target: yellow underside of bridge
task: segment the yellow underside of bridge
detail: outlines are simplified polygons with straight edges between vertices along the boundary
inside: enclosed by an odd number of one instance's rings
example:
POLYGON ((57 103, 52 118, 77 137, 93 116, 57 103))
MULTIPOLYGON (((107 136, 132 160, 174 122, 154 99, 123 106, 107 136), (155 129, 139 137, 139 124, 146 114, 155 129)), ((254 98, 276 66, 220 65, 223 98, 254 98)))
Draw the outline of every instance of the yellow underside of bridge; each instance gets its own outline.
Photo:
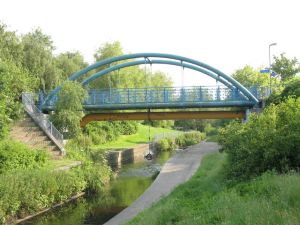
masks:
POLYGON ((179 111, 177 112, 137 112, 115 113, 97 113, 85 115, 82 119, 80 123, 80 127, 85 127, 89 122, 96 121, 107 121, 130 120, 178 120, 201 119, 241 119, 245 118, 245 111, 179 111))

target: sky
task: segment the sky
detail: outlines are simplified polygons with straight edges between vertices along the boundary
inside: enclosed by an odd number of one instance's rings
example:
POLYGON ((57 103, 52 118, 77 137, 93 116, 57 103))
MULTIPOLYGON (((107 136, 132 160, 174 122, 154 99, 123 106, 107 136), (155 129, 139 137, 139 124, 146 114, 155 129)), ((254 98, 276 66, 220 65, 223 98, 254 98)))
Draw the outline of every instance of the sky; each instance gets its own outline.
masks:
MULTIPOLYGON (((269 44, 276 42, 276 46, 271 46, 271 55, 278 56, 285 51, 287 57, 295 57, 300 59, 300 34, 299 29, 300 15, 299 11, 300 5, 299 0, 147 0, 48 0, 0 0, 0 21, 8 26, 10 30, 14 30, 21 34, 29 32, 36 28, 40 27, 43 32, 51 36, 56 48, 55 54, 68 51, 80 51, 87 62, 94 63, 93 55, 97 48, 107 42, 120 41, 125 53, 154 52, 176 54, 197 60, 210 65, 229 75, 246 65, 250 65, 255 68, 268 66, 269 62, 268 54, 269 44)), ((216 83, 203 76, 185 69, 183 85, 210 84, 216 83)), ((154 70, 158 69, 168 73, 177 85, 182 84, 182 69, 168 66, 154 66, 154 70)))

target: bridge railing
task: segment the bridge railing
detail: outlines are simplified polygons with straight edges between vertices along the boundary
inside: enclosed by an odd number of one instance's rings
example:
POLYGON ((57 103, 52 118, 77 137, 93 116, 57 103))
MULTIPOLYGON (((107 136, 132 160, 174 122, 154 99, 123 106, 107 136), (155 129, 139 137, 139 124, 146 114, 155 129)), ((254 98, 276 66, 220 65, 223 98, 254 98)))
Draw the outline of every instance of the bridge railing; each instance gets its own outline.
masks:
POLYGON ((151 88, 136 88, 118 89, 90 90, 88 99, 85 101, 85 105, 92 105, 115 104, 127 104, 150 103, 167 103, 194 102, 217 101, 229 101, 246 100, 246 97, 241 94, 238 90, 232 90, 226 87, 222 86, 213 87, 205 86, 198 87, 189 87, 179 88, 173 87, 151 88))
MULTIPOLYGON (((251 101, 236 88, 231 89, 222 85, 217 86, 204 86, 182 87, 163 87, 141 88, 131 88, 109 89, 103 89, 99 90, 91 89, 88 92, 88 97, 83 104, 87 106, 132 105, 156 103, 160 104, 169 103, 179 104, 182 103, 190 103, 213 102, 228 102, 251 101)), ((253 86, 251 87, 247 87, 250 92, 259 100, 264 99, 269 96, 269 87, 259 87, 253 86)), ((56 94, 47 105, 49 107, 53 107, 58 99, 56 94)))
POLYGON ((22 102, 24 106, 25 110, 32 118, 37 124, 48 136, 57 146, 62 152, 64 152, 63 143, 63 136, 48 119, 35 105, 35 100, 34 102, 35 95, 31 93, 23 93, 22 96, 22 102))

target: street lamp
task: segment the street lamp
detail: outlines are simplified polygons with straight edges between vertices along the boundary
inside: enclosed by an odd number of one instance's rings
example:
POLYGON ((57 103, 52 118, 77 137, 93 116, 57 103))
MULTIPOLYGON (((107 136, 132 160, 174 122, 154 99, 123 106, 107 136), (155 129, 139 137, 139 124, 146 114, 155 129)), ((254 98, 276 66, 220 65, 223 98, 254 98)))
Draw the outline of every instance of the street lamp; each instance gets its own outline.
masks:
POLYGON ((276 43, 273 43, 269 44, 269 71, 270 77, 269 84, 270 88, 269 86, 270 90, 270 95, 272 91, 271 86, 272 85, 271 81, 272 83, 271 78, 272 73, 271 64, 271 53, 270 52, 271 46, 275 46, 278 44, 276 43))

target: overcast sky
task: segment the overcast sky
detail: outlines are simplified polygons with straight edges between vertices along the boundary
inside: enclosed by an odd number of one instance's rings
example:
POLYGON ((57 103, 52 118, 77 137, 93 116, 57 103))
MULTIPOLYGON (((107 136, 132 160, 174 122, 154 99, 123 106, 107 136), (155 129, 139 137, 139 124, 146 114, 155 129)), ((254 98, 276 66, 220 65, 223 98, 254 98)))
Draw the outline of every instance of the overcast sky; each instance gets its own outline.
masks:
MULTIPOLYGON (((125 53, 154 52, 177 54, 204 62, 228 74, 247 64, 256 67, 268 65, 268 45, 276 41, 277 45, 271 48, 271 53, 277 55, 284 52, 290 57, 296 57, 300 60, 300 33, 299 29, 300 21, 300 0, 164 0, 57 0, 0 0, 0 21, 8 25, 10 30, 17 30, 20 35, 38 27, 42 28, 43 32, 51 36, 56 47, 56 53, 79 50, 89 63, 93 63, 93 52, 105 42, 120 41, 125 53)), ((175 82, 181 82, 180 69, 173 70, 168 68, 165 69, 169 73, 177 73, 175 82)), ((194 75, 188 76, 189 72, 185 72, 185 84, 194 84, 194 75)))

